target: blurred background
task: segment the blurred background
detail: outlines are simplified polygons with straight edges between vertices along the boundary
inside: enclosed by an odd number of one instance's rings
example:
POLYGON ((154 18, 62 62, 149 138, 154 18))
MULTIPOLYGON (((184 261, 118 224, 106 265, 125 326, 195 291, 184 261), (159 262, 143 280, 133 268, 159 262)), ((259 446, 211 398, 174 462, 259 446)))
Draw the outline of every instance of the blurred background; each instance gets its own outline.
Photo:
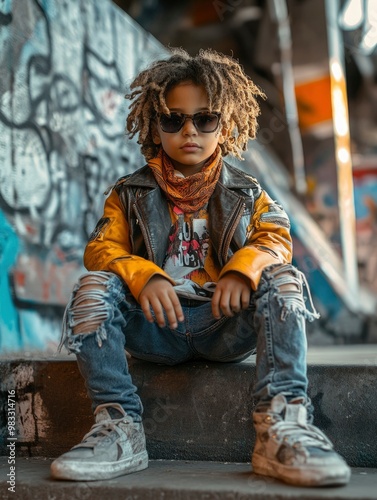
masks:
POLYGON ((39 352, 54 353, 59 340, 61 319, 73 284, 82 271, 82 253, 86 241, 102 211, 105 187, 144 164, 137 143, 125 138, 124 129, 127 106, 123 98, 134 75, 156 58, 168 57, 168 47, 181 46, 194 56, 200 48, 210 47, 239 59, 247 74, 265 91, 268 100, 261 102, 262 112, 257 140, 251 143, 243 161, 232 163, 256 176, 266 190, 286 208, 291 219, 294 244, 294 263, 306 273, 321 320, 307 326, 310 346, 377 343, 377 4, 375 0, 206 0, 198 1, 144 0, 140 1, 8 0, 0 5, 0 354, 21 353, 31 356, 39 352))

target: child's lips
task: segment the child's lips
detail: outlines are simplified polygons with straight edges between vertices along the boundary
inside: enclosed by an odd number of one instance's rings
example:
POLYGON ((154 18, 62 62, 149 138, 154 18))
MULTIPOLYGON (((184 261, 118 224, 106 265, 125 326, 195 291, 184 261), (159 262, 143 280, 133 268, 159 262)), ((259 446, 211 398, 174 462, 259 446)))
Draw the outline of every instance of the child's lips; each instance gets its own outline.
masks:
POLYGON ((198 144, 194 143, 185 143, 181 148, 183 151, 188 152, 195 152, 199 150, 200 148, 200 146, 198 144))

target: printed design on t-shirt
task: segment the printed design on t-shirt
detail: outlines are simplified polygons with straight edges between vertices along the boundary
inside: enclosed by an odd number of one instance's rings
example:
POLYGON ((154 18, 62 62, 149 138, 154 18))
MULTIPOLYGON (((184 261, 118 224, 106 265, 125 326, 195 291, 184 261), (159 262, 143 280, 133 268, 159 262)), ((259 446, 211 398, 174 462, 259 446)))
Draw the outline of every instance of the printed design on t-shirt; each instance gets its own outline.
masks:
POLYGON ((204 268, 205 259, 208 254, 209 246, 208 222, 206 218, 195 217, 196 213, 189 221, 185 220, 185 216, 183 211, 177 207, 174 207, 173 211, 177 215, 177 219, 171 228, 169 235, 169 243, 167 255, 164 266, 164 270, 174 279, 189 277, 193 271, 204 268))

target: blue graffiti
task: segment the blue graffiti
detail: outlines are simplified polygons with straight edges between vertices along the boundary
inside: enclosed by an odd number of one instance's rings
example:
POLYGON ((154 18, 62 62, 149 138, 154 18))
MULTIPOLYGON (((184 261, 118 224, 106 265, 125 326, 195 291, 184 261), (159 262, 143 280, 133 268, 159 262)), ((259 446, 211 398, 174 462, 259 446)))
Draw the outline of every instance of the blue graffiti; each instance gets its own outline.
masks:
POLYGON ((0 307, 0 352, 18 350, 22 345, 19 325, 18 314, 13 302, 9 280, 11 268, 15 263, 19 248, 19 241, 16 233, 5 217, 1 210, 0 212, 0 307))

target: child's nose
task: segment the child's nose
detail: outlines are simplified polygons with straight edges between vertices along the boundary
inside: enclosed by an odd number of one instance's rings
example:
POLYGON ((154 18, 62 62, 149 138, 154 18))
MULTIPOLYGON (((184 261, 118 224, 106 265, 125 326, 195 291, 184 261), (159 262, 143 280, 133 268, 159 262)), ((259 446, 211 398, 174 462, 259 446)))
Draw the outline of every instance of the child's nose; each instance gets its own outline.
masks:
POLYGON ((198 133, 197 132, 197 130, 191 117, 186 117, 183 127, 183 129, 182 129, 184 134, 190 134, 190 135, 198 133))

